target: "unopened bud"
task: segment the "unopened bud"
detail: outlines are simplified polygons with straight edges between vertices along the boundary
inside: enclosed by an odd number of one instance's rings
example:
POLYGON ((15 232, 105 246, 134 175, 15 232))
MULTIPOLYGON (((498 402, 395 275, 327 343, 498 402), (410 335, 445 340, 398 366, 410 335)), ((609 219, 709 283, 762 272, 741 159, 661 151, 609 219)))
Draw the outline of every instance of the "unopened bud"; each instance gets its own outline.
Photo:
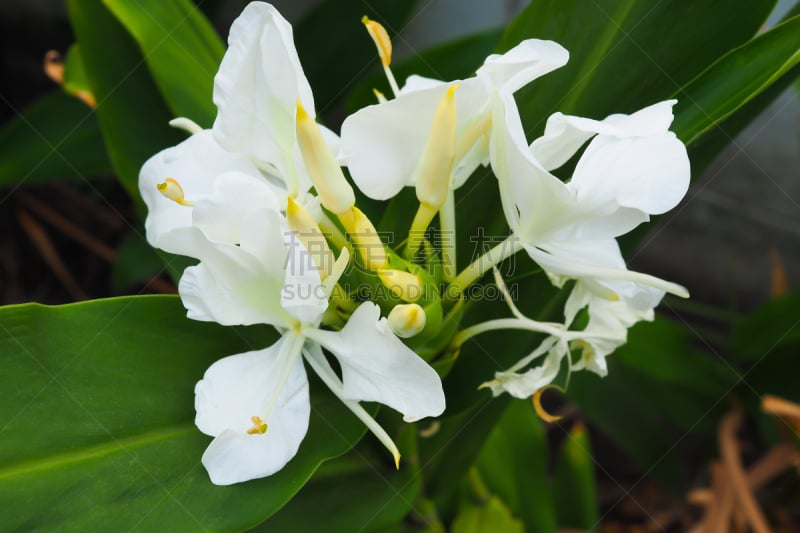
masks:
POLYGON ((446 200, 450 185, 450 176, 453 168, 455 156, 456 122, 457 118, 456 114, 455 91, 459 85, 452 85, 448 89, 438 106, 435 112, 427 142, 416 171, 416 193, 419 201, 436 209, 440 208, 446 200))
POLYGON ((397 297, 406 302, 416 302, 422 295, 422 285, 420 279, 417 275, 402 271, 389 269, 382 269, 377 271, 377 274, 383 284, 397 297))
POLYGON ((357 208, 353 207, 349 214, 345 217, 340 217, 340 219, 358 248, 364 265, 369 269, 375 271, 385 268, 388 262, 388 257, 383 243, 374 226, 367 216, 357 208))
POLYGON ((334 213, 339 214, 347 211, 355 204, 355 196, 352 188, 345 178, 340 166, 331 152, 316 122, 311 118, 298 99, 297 106, 296 124, 298 144, 308 173, 324 207, 334 213))
POLYGON ((418 304, 411 303, 398 305, 393 308, 389 314, 388 319, 388 325, 397 336, 403 338, 407 338, 415 336, 424 329, 426 322, 426 317, 424 309, 418 304))
POLYGON ((334 262, 334 256, 328 244, 324 234, 320 231, 319 226, 309 212, 289 197, 286 211, 287 217, 287 223, 289 227, 303 244, 319 269, 321 278, 324 279, 331 274, 334 262))

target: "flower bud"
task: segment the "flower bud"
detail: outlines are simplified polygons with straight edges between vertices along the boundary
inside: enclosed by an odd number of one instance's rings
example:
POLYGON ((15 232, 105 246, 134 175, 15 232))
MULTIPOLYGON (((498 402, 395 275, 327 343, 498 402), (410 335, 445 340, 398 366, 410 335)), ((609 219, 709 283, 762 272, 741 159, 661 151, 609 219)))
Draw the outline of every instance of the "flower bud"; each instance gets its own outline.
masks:
POLYGON ((417 275, 402 271, 389 269, 382 269, 377 271, 377 274, 383 284, 397 297, 408 302, 416 302, 422 295, 422 285, 420 279, 417 275))
POLYGON ((336 214, 345 213, 355 204, 355 196, 352 188, 345 178, 340 166, 331 152, 317 124, 308 114, 298 99, 296 123, 298 144, 308 173, 324 207, 336 214))
POLYGON ((426 322, 426 317, 425 312, 421 306, 415 303, 396 305, 389 314, 388 319, 388 325, 397 336, 403 338, 407 338, 415 336, 424 329, 426 322))
POLYGON ((348 216, 339 218, 346 230, 359 249, 362 261, 367 268, 374 271, 384 268, 388 262, 386 250, 374 226, 367 216, 357 208, 353 207, 348 216))
POLYGON ((288 226, 304 245, 320 272, 321 279, 324 279, 331 274, 334 262, 334 256, 324 235, 320 230, 317 223, 308 211, 295 202, 293 198, 289 196, 286 213, 288 226))

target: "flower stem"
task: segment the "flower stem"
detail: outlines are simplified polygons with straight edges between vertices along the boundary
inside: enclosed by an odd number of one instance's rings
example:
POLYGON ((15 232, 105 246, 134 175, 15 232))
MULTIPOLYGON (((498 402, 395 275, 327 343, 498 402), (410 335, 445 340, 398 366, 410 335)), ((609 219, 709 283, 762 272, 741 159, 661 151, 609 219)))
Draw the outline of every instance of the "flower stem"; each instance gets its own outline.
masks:
POLYGON ((440 238, 443 269, 443 277, 445 281, 452 281, 456 273, 457 264, 456 257, 456 243, 455 241, 456 229, 454 192, 452 188, 448 191, 447 197, 439 212, 441 238, 440 238))
POLYGON ((469 265, 447 286, 445 293, 445 298, 452 300, 457 299, 466 288, 479 279, 482 275, 493 267, 522 249, 522 247, 518 239, 513 234, 483 255, 479 257, 469 265))
POLYGON ((509 318, 486 321, 466 328, 455 335, 451 342, 451 346, 459 346, 471 338, 478 335, 486 332, 504 329, 509 329, 524 330, 539 333, 544 333, 556 337, 561 337, 567 333, 561 324, 555 323, 548 323, 538 322, 531 319, 509 318))

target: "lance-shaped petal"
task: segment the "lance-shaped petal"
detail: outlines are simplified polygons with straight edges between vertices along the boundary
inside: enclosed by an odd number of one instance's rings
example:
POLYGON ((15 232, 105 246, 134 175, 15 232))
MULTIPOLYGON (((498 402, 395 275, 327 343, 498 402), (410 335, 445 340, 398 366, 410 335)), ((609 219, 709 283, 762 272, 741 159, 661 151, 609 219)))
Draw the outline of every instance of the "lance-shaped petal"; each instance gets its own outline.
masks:
POLYGON ((451 85, 445 93, 434 114, 427 142, 415 174, 416 194, 419 201, 433 208, 438 210, 446 200, 450 185, 450 178, 455 157, 455 144, 457 113, 454 93, 459 85, 451 85))
POLYGON ((293 41, 291 25, 272 6, 263 2, 251 2, 231 26, 228 41, 228 48, 215 78, 213 99, 219 111, 213 126, 214 137, 226 150, 242 154, 251 159, 261 168, 268 169, 285 181, 292 195, 308 190, 310 184, 303 168, 296 140, 295 121, 297 100, 301 101, 310 116, 314 118, 314 103, 311 89, 302 69, 293 41))
POLYGON ((399 340, 388 327, 385 319, 380 319, 380 308, 372 302, 365 302, 358 307, 342 330, 338 332, 318 330, 308 331, 307 336, 332 352, 341 364, 345 398, 358 401, 377 401, 402 413, 405 421, 412 422, 427 417, 440 415, 445 409, 445 399, 439 375, 414 352, 399 340))
POLYGON ((352 188, 347 181, 339 165, 326 142, 319 127, 310 115, 305 110, 302 104, 298 99, 296 116, 297 124, 297 139, 301 153, 311 180, 324 206, 333 213, 338 214, 346 213, 354 206, 355 198, 352 188))
POLYGON ((281 358, 281 352, 289 339, 284 338, 266 349, 229 356, 214 363, 195 387, 196 424, 202 432, 215 437, 203 455, 202 462, 216 485, 227 485, 267 476, 279 470, 295 455, 308 427, 310 408, 308 384, 301 357, 290 361, 288 373, 284 378, 282 368, 287 362, 281 358), (273 400, 273 394, 279 388, 279 392, 273 400))
POLYGON ((179 144, 161 151, 149 159, 142 167, 139 177, 139 188, 148 210, 145 226, 148 242, 153 246, 172 253, 188 255, 180 239, 169 241, 173 246, 167 245, 164 236, 176 230, 182 230, 192 226, 193 205, 214 194, 214 180, 218 175, 228 172, 238 172, 260 178, 260 173, 247 158, 227 152, 218 145, 208 129, 190 137, 179 144), (159 185, 167 183, 167 190, 160 190, 159 185), (177 194, 184 202, 176 202, 177 194))
POLYGON ((561 66, 566 62, 568 55, 562 47, 549 41, 529 40, 519 45, 502 56, 491 56, 478 76, 446 83, 419 77, 411 77, 395 99, 364 108, 347 118, 342 127, 342 148, 343 156, 356 184, 368 197, 387 200, 395 195, 405 186, 414 186, 415 171, 425 149, 433 117, 449 86, 458 84, 455 101, 458 112, 456 127, 456 159, 451 177, 452 188, 460 187, 478 165, 488 163, 488 144, 490 105, 494 92, 509 92, 543 74, 561 66))

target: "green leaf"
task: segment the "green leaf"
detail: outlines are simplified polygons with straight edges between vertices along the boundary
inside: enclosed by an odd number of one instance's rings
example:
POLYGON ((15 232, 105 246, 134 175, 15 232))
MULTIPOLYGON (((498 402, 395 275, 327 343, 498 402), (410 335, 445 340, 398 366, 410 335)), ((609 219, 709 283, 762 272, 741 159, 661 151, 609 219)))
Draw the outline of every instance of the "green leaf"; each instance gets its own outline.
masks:
MULTIPOLYGON (((256 531, 302 531, 306 533, 340 531, 383 531, 402 522, 404 518, 415 505, 422 483, 417 458, 398 441, 403 456, 412 459, 403 461, 398 471, 384 448, 377 448, 366 438, 360 445, 346 455, 324 464, 298 494, 279 512, 259 527, 256 531)), ((414 438, 416 430, 415 426, 406 426, 403 433, 414 438)))
POLYGON ((375 46, 361 22, 364 15, 383 24, 392 37, 402 30, 416 4, 416 0, 373 0, 366 2, 359 0, 325 0, 311 10, 306 17, 294 26, 295 44, 306 75, 314 91, 315 102, 318 113, 325 114, 343 97, 347 95, 355 80, 359 79, 371 66, 380 64, 375 46))
POLYGON ((544 533, 556 531, 557 526, 554 503, 547 470, 548 464, 547 436, 543 425, 534 412, 530 401, 512 400, 499 422, 492 431, 478 458, 477 465, 483 480, 491 493, 498 495, 509 507, 513 515, 521 519, 527 531, 544 533))
POLYGON ((690 144, 763 91, 800 62, 800 15, 789 20, 738 48, 732 50, 675 94, 679 101, 676 107, 676 120, 672 128, 685 143, 690 144))
POLYGON ((53 179, 96 177, 111 174, 110 164, 104 150, 103 141, 95 113, 83 103, 60 90, 56 90, 41 98, 24 111, 21 116, 4 125, 0 131, 0 186, 40 182, 53 179))
POLYGON ((599 508, 593 458, 588 434, 583 424, 579 422, 573 426, 563 444, 560 455, 557 460, 554 475, 554 491, 556 502, 556 510, 560 527, 572 527, 587 531, 594 531, 599 521, 599 508))
POLYGON ((451 533, 523 533, 527 530, 520 521, 514 518, 506 505, 495 496, 491 496, 483 505, 470 505, 464 508, 455 519, 451 529, 451 533))
POLYGON ((533 135, 542 132, 547 117, 555 111, 597 118, 613 113, 630 112, 668 97, 732 48, 745 42, 756 32, 775 4, 775 0, 667 0, 656 3, 622 0, 586 3, 580 0, 544 0, 531 3, 507 29, 499 50, 507 50, 525 38, 553 39, 570 51, 570 60, 567 66, 536 81, 519 93, 517 98, 524 121, 533 135))
POLYGON ((77 44, 73 44, 67 51, 64 61, 64 76, 62 84, 62 88, 68 93, 81 99, 96 103, 90 89, 79 47, 77 44))
POLYGON ((212 101, 213 80, 225 50, 223 43, 210 23, 190 0, 104 0, 104 4, 133 37, 140 47, 153 78, 174 115, 190 118, 204 127, 210 127, 216 115, 216 108, 212 101))
POLYGON ((240 530, 254 526, 284 505, 300 488, 323 460, 340 455, 364 434, 364 426, 318 382, 312 380, 312 415, 309 431, 296 457, 282 470, 269 478, 227 487, 212 486, 199 460, 210 439, 194 428, 193 388, 211 362, 224 356, 267 346, 276 336, 269 327, 232 328, 188 320, 177 297, 157 296, 102 300, 57 307, 30 304, 0 308, 0 371, 5 379, 4 400, 0 406, 0 505, 4 509, 3 526, 10 530, 64 531, 131 530, 149 531, 240 530))
POLYGON ((120 180, 131 196, 138 199, 138 174, 143 162, 157 152, 180 141, 182 135, 168 127, 168 121, 172 118, 144 64, 142 56, 135 43, 100 0, 68 0, 67 4, 71 23, 81 50, 81 55, 91 91, 97 101, 96 111, 109 157, 120 180))

